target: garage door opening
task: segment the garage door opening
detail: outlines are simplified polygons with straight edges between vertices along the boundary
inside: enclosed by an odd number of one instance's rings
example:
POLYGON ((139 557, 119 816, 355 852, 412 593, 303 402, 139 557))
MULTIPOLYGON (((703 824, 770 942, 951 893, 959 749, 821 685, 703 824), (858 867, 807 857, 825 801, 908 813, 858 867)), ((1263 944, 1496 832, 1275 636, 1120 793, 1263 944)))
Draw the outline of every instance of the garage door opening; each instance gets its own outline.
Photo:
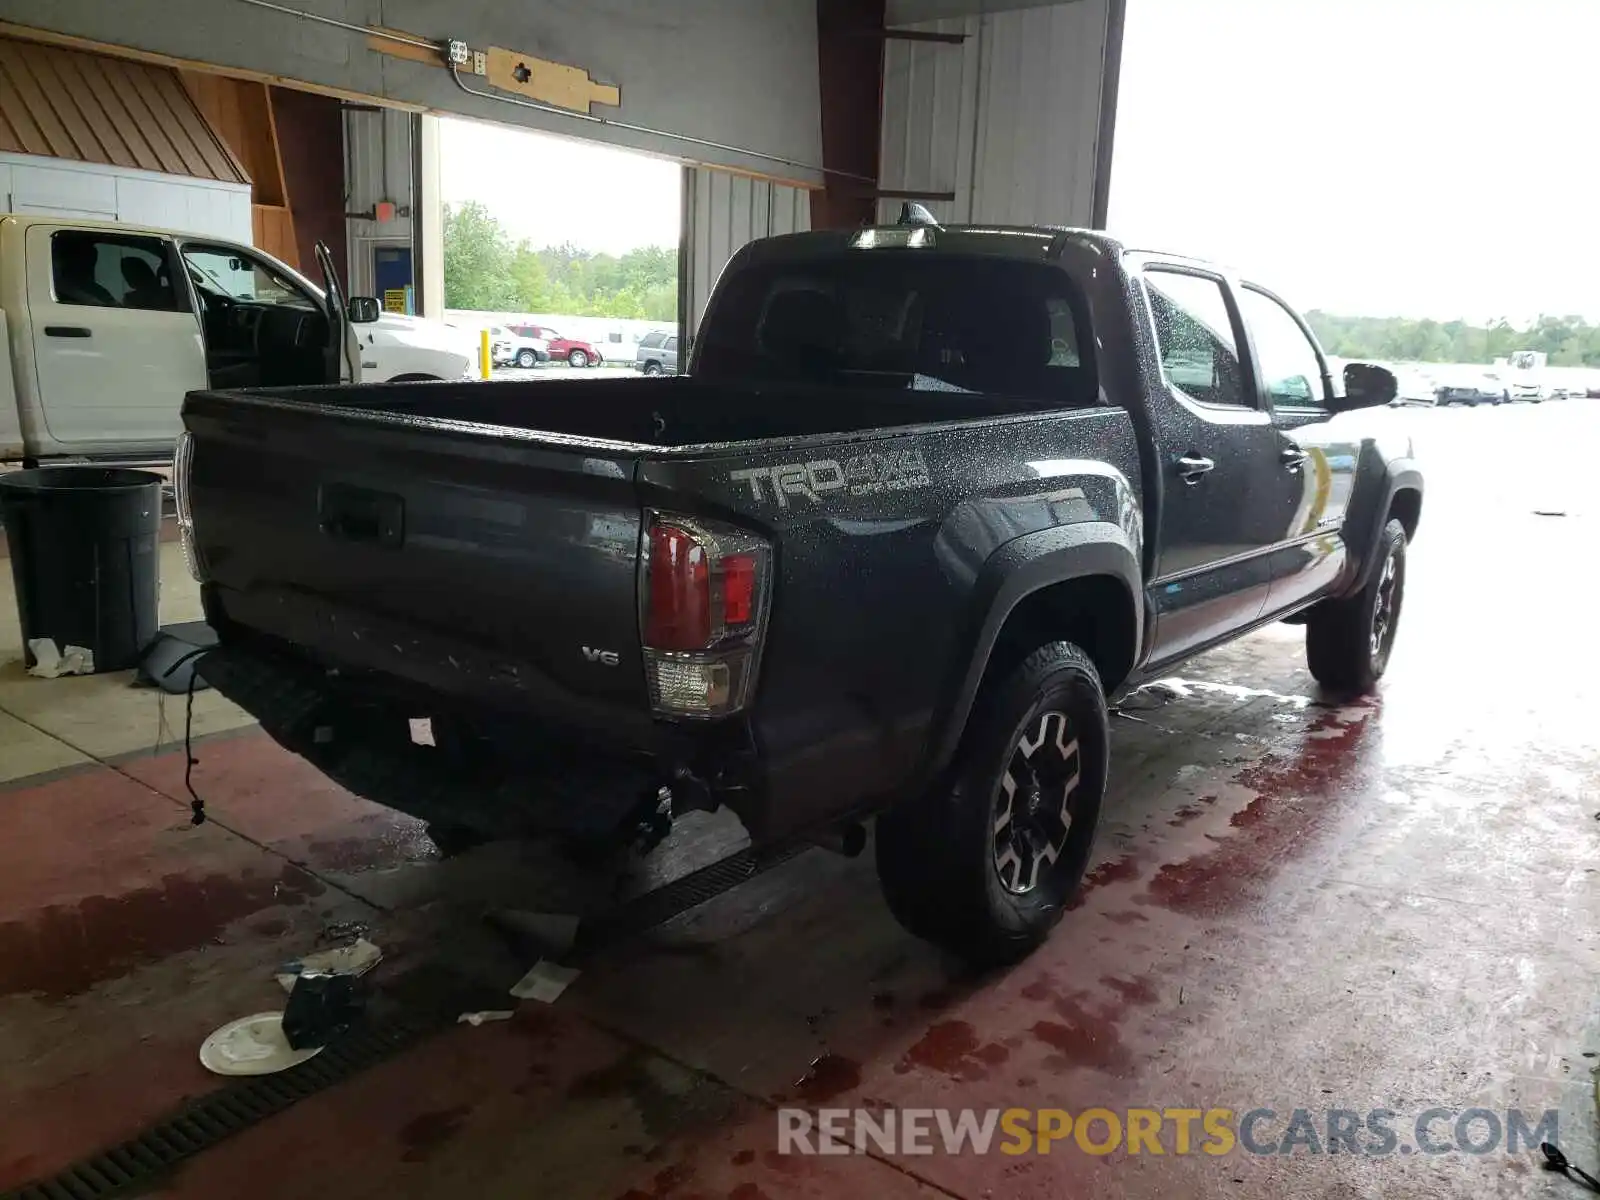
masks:
POLYGON ((444 204, 445 320, 467 331, 488 330, 496 373, 525 376, 540 367, 629 368, 672 374, 677 365, 682 169, 676 162, 576 140, 469 121, 441 121, 440 154, 444 204))

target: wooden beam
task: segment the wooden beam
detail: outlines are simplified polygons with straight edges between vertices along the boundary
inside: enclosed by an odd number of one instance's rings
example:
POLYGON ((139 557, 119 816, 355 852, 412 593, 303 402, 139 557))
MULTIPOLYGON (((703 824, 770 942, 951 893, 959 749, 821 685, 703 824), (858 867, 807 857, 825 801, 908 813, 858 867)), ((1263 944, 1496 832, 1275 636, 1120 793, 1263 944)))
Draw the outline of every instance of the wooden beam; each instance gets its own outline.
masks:
MULTIPOLYGON (((431 66, 445 66, 443 56, 432 49, 377 36, 369 36, 366 47, 371 51, 431 66)), ((414 36, 398 30, 390 30, 386 32, 408 36, 414 36)))
POLYGON ((594 103, 615 107, 620 105, 620 88, 595 83, 585 69, 525 55, 499 47, 490 47, 487 52, 487 81, 494 87, 544 103, 586 114, 594 103))

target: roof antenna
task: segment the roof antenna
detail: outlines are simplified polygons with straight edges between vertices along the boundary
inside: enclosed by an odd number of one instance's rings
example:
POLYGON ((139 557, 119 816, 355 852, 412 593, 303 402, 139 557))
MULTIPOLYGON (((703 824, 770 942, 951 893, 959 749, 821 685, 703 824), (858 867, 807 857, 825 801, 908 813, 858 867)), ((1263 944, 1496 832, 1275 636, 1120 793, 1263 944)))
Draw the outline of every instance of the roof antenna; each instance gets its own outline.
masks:
POLYGON ((922 226, 939 228, 938 222, 927 208, 921 204, 908 201, 903 204, 900 216, 897 223, 901 226, 922 226))

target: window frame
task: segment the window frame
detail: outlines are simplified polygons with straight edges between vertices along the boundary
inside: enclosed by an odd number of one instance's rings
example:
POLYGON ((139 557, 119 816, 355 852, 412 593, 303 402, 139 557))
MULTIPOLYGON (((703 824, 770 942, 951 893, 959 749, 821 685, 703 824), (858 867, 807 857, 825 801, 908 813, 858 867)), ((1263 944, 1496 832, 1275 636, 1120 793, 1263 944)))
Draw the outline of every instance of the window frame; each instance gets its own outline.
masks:
POLYGON ((47 244, 46 274, 51 302, 66 307, 113 311, 195 315, 195 300, 174 238, 160 233, 102 229, 84 226, 62 225, 50 229, 47 244), (120 302, 110 305, 89 305, 61 299, 56 287, 55 254, 57 239, 64 235, 91 239, 97 242, 128 245, 149 252, 151 243, 159 247, 159 255, 167 262, 169 278, 186 280, 182 288, 175 281, 171 287, 176 307, 164 309, 130 308, 120 302))
MULTIPOLYGON (((199 239, 190 239, 182 242, 177 248, 193 303, 200 309, 200 297, 195 293, 195 284, 188 274, 188 264, 185 255, 192 250, 206 251, 241 258, 277 277, 281 278, 302 294, 315 310, 326 315, 328 303, 326 299, 319 301, 313 285, 284 264, 269 259, 252 248, 199 239)), ((248 299, 229 295, 229 299, 236 303, 258 305, 268 303, 257 298, 248 299)))
MULTIPOLYGON (((1331 400, 1334 393, 1333 382, 1326 354, 1302 315, 1279 296, 1266 287, 1243 280, 1239 285, 1240 292, 1251 292, 1274 304, 1289 316, 1311 347, 1318 365, 1322 399, 1298 403, 1275 404, 1267 389, 1268 383, 1264 370, 1258 369, 1255 373, 1258 378, 1259 401, 1267 412, 1314 413, 1328 415, 1332 414, 1331 400)), ((1259 364, 1259 351, 1250 333, 1250 351, 1252 359, 1259 364)), ((1241 304, 1239 316, 1243 317, 1243 308, 1241 304)), ((1250 332, 1246 321, 1246 333, 1250 332)))
POLYGON ((1253 351, 1235 291, 1234 282, 1220 271, 1193 264, 1152 257, 1141 260, 1137 265, 1148 327, 1156 350, 1157 363, 1164 384, 1175 399, 1209 413, 1240 412, 1271 412, 1263 404, 1253 351), (1163 273, 1193 277, 1214 284, 1222 294, 1235 344, 1235 352, 1239 360, 1244 402, 1239 404, 1213 402, 1194 396, 1172 380, 1165 364, 1148 275, 1163 273))

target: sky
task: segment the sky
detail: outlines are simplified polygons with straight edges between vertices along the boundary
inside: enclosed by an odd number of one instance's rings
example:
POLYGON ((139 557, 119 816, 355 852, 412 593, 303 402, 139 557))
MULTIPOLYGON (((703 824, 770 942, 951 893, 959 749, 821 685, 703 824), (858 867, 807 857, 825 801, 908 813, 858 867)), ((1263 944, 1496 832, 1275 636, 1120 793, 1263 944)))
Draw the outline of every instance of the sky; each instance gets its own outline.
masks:
POLYGON ((1600 315, 1600 0, 1129 0, 1108 225, 1129 242, 1226 261, 1299 306, 1355 315, 1527 320, 1540 313, 1600 315))
POLYGON ((571 242, 584 249, 618 255, 641 246, 677 246, 680 237, 681 169, 677 162, 619 150, 604 145, 461 119, 444 119, 441 143, 442 191, 446 203, 482 202, 518 240, 527 238, 537 247, 571 242))

